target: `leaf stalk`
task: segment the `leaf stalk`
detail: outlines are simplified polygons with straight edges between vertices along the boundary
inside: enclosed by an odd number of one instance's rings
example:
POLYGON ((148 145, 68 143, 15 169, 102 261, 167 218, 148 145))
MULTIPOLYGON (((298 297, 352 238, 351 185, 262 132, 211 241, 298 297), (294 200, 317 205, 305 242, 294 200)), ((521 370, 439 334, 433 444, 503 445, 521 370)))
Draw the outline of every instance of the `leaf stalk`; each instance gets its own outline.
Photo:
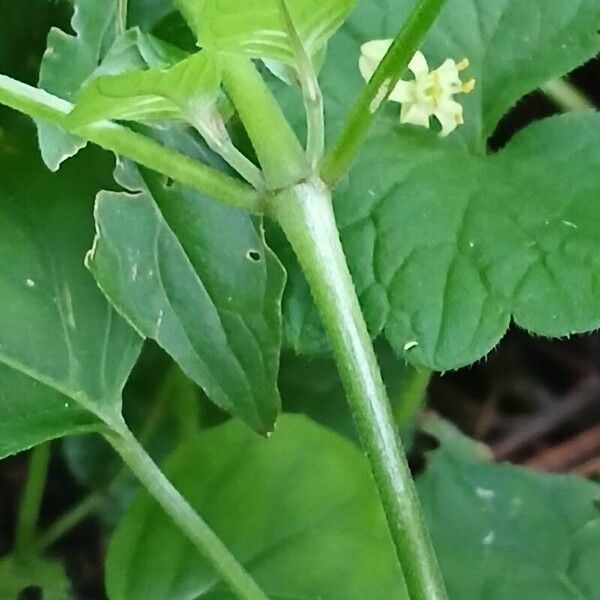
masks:
POLYGON ((194 510, 153 461, 129 430, 125 426, 118 432, 105 434, 106 439, 129 467, 151 495, 166 513, 213 567, 240 600, 268 600, 268 598, 249 574, 207 524, 194 510))
POLYGON ((73 131, 69 128, 67 116, 73 108, 72 104, 46 92, 22 83, 6 76, 0 74, 0 102, 29 116, 55 124, 64 129, 119 155, 160 173, 233 207, 244 209, 253 214, 263 214, 264 206, 261 194, 246 184, 199 162, 184 154, 165 147, 154 141, 125 127, 106 121, 93 124, 73 131))

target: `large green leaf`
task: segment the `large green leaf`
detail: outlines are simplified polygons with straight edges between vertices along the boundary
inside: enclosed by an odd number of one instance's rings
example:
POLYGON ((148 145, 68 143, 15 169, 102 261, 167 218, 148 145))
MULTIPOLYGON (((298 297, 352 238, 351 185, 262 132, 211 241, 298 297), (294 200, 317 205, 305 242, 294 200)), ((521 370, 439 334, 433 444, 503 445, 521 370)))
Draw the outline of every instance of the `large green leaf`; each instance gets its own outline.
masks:
MULTIPOLYGON (((365 458, 351 443, 301 417, 284 416, 274 437, 263 441, 233 422, 199 435, 193 442, 179 449, 166 465, 166 471, 190 501, 203 514, 274 600, 314 598, 377 600, 405 597, 365 458)), ((447 428, 436 426, 437 434, 442 433, 442 447, 433 453, 426 471, 417 482, 451 598, 463 600, 593 600, 600 582, 594 558, 598 549, 600 517, 597 502, 600 498, 599 486, 579 478, 550 476, 507 465, 491 465, 480 447, 447 428)), ((232 596, 219 585, 206 564, 192 553, 188 542, 173 526, 144 491, 119 525, 108 554, 107 572, 110 600, 153 598, 157 600, 201 599, 229 600, 232 596)))
POLYGON ((122 314, 145 336, 154 339, 173 356, 188 375, 202 387, 214 402, 262 432, 272 431, 279 409, 279 397, 276 384, 280 344, 280 301, 284 280, 284 273, 278 261, 265 244, 261 233, 247 214, 221 205, 177 184, 167 187, 162 178, 144 171, 144 181, 132 179, 130 168, 127 173, 130 188, 140 190, 133 194, 104 192, 98 197, 96 211, 98 234, 88 264, 103 290, 122 314))
MULTIPOLYGON (((288 31, 280 11, 279 3, 274 0, 246 0, 242 3, 238 0, 175 0, 188 22, 192 30, 196 32, 200 45, 210 49, 231 52, 241 52, 255 58, 271 58, 290 63, 294 62, 294 54, 288 38, 288 31)), ((357 0, 286 0, 295 25, 311 56, 316 56, 326 45, 328 40, 343 22, 357 0)))
POLYGON ((92 203, 95 191, 107 181, 110 171, 107 156, 97 152, 88 154, 63 173, 52 176, 36 158, 36 152, 28 133, 19 130, 20 144, 8 153, 1 154, 2 189, 0 196, 0 457, 17 452, 49 439, 72 432, 88 431, 119 420, 121 390, 138 355, 142 340, 110 307, 83 266, 83 257, 93 238, 92 203))
MULTIPOLYGON (((330 357, 315 357, 307 358, 286 352, 282 357, 279 378, 279 386, 282 399, 283 411, 287 413, 302 413, 317 422, 355 441, 358 441, 355 424, 349 409, 345 392, 334 360, 330 357)), ((418 409, 418 397, 411 405, 407 403, 407 395, 411 396, 409 387, 414 384, 414 378, 419 376, 414 369, 403 360, 398 359, 387 343, 379 343, 374 346, 394 415, 402 428, 401 435, 405 448, 410 446, 413 424, 406 423, 406 417, 415 417, 414 411, 418 409)))
POLYGON ((450 443, 433 453, 428 470, 417 482, 450 596, 463 600, 592 600, 598 597, 600 586, 600 573, 597 567, 600 542, 600 486, 576 477, 552 476, 507 465, 491 465, 465 453, 463 444, 450 443))
MULTIPOLYGON (((386 133, 372 137, 347 183, 337 191, 336 211, 348 260, 374 336, 383 331, 395 349, 416 364, 443 371, 469 364, 484 356, 503 336, 512 319, 521 327, 539 335, 557 337, 590 331, 600 327, 600 178, 600 114, 590 112, 559 117, 540 122, 523 131, 499 154, 487 157, 472 156, 454 139, 443 140, 428 131, 410 130, 395 134, 386 133)), ((316 351, 324 346, 323 336, 313 327, 304 329, 303 323, 313 323, 314 310, 306 300, 304 284, 292 274, 296 287, 287 294, 288 323, 299 351, 316 351)))
MULTIPOLYGON (((472 59, 469 74, 478 80, 477 91, 463 98, 466 124, 445 141, 411 126, 400 126, 398 105, 390 103, 356 167, 336 191, 335 203, 345 245, 370 330, 375 337, 384 330, 399 353, 410 343, 412 362, 443 370, 466 364, 483 356, 501 338, 513 314, 521 326, 545 335, 566 335, 599 327, 600 313, 590 285, 597 276, 597 263, 585 257, 598 241, 598 232, 592 232, 600 184, 593 174, 598 167, 598 119, 592 115, 535 128, 502 154, 503 158, 483 158, 480 152, 501 114, 523 94, 583 62, 599 49, 600 5, 592 0, 552 0, 551 7, 539 0, 450 0, 426 41, 424 50, 434 67, 448 57, 472 59), (558 217, 562 207, 566 212, 589 211, 574 221, 580 230, 564 224, 572 219, 558 217), (529 221, 524 231, 506 222, 510 218, 529 221), (581 286, 581 299, 568 293, 574 281, 581 286), (571 160, 562 161, 555 149, 563 145, 571 160), (551 258, 547 274, 542 275, 544 257, 551 258), (570 231, 547 227, 546 220, 570 231), (450 248, 462 240, 467 249, 450 248), (558 243, 564 232, 570 244, 558 243), (567 273, 567 263, 577 267, 567 273), (516 285, 521 274, 524 286, 516 285)), ((392 36, 412 4, 386 0, 374 3, 363 0, 332 43, 321 79, 325 95, 329 138, 338 130, 354 97, 364 85, 357 66, 362 42, 392 36)), ((290 275, 284 303, 286 341, 299 352, 315 353, 328 347, 306 284, 285 243, 276 245, 290 275)), ((296 125, 304 120, 303 109, 288 89, 277 90, 296 125)))
MULTIPOLYGON (((257 580, 270 599, 375 600, 408 598, 366 462, 357 448, 331 432, 300 417, 283 416, 275 433, 268 441, 257 436, 236 421, 203 433, 177 451, 166 464, 166 473, 257 580)), ((121 523, 112 541, 107 562, 107 587, 110 600, 182 600, 205 598, 213 600, 230 600, 232 596, 215 574, 146 494, 142 494, 121 523)))

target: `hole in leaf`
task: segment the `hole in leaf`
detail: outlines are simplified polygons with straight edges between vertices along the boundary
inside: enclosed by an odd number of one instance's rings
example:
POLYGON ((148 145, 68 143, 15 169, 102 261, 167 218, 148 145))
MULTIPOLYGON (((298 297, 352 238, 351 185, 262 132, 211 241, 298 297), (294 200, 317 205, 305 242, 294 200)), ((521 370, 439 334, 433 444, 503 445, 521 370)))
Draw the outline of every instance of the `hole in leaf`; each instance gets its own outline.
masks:
POLYGON ((16 600, 43 600, 43 591, 41 587, 37 586, 30 586, 23 589, 19 594, 16 600))
POLYGON ((173 178, 169 177, 166 177, 164 181, 163 185, 165 189, 170 189, 174 184, 175 183, 173 178))
POLYGON ((247 254, 247 258, 252 261, 255 262, 260 262, 261 258, 261 253, 255 250, 249 250, 247 254))

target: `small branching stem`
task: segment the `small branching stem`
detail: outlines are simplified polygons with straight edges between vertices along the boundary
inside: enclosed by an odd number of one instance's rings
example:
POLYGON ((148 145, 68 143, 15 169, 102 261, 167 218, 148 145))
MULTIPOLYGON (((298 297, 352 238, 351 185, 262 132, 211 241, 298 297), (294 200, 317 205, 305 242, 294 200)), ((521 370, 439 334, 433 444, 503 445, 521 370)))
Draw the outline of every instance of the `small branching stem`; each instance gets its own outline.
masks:
POLYGON ((423 407, 427 398, 427 389, 432 377, 432 372, 426 369, 419 369, 415 367, 409 366, 406 369, 406 377, 404 385, 393 406, 393 412, 395 421, 399 430, 402 431, 410 427, 415 422, 415 418, 423 407))
POLYGON ((118 0, 117 7, 116 26, 117 24, 117 35, 122 35, 127 31, 128 15, 128 0, 118 0))
POLYGON ((289 41, 294 52, 298 79, 300 84, 307 118, 307 146, 306 150, 308 163, 312 173, 316 173, 319 164, 324 155, 325 145, 324 110, 324 104, 322 92, 319 84, 313 61, 308 52, 298 32, 288 8, 286 0, 278 0, 281 13, 287 28, 289 41))
POLYGON ((255 150, 267 184, 270 189, 282 189, 307 177, 308 168, 304 151, 294 132, 270 90, 250 58, 239 55, 230 55, 227 59, 224 69, 224 86, 242 121, 255 150))
POLYGON ((195 119, 191 121, 193 125, 200 134, 211 149, 225 160, 234 170, 257 190, 265 190, 265 181, 261 170, 241 152, 235 147, 227 130, 219 114, 217 114, 211 115, 205 119, 195 119))
POLYGON ((566 79, 554 79, 541 86, 542 91, 557 107, 566 112, 577 110, 586 110, 595 108, 594 104, 585 94, 566 79))

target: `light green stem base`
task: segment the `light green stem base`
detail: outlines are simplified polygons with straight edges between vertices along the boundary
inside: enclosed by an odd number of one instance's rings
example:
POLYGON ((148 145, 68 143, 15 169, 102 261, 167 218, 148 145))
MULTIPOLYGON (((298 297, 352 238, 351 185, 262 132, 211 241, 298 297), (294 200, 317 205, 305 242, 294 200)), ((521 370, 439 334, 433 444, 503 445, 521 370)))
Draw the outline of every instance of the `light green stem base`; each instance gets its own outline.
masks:
POLYGON ((407 586, 412 600, 447 600, 447 596, 417 495, 400 440, 397 435, 388 399, 372 345, 342 248, 332 208, 330 192, 321 181, 312 181, 285 192, 276 198, 271 205, 272 214, 280 224, 294 249, 307 278, 330 339, 336 360, 361 441, 366 451, 386 515, 392 538, 402 566, 407 586))

